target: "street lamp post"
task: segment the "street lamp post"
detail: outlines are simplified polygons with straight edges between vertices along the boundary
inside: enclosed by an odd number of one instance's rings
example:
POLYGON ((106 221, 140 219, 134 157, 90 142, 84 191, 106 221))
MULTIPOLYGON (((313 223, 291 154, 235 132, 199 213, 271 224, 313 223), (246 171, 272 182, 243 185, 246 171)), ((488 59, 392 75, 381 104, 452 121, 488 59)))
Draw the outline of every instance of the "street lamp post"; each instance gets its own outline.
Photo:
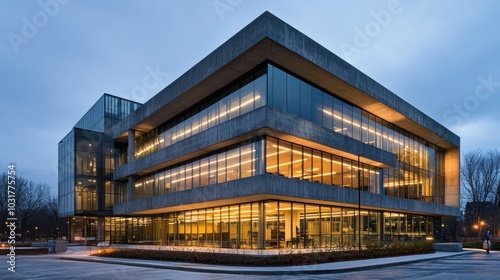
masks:
POLYGON ((476 231, 477 229, 478 239, 482 237, 483 233, 483 229, 485 225, 486 225, 484 221, 478 221, 478 224, 473 225, 473 227, 476 231))

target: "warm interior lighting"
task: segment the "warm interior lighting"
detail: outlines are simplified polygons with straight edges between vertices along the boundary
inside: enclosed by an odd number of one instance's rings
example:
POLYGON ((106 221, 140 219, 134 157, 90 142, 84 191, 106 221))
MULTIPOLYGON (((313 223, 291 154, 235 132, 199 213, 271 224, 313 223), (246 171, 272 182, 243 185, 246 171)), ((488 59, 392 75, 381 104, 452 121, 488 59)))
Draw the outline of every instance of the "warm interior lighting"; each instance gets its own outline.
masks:
MULTIPOLYGON (((291 161, 293 162, 288 162, 277 165, 269 166, 266 168, 271 169, 278 167, 280 167, 292 164, 293 163, 303 162, 302 161, 302 159, 298 159, 300 160, 291 161)), ((308 159, 304 159, 305 162, 308 159)))
MULTIPOLYGON (((180 133, 176 135, 171 138, 172 140, 176 140, 187 134, 200 128, 201 127, 216 121, 221 118, 239 109, 251 104, 260 98, 260 94, 249 100, 227 111, 220 113, 219 115, 212 118, 188 129, 185 129, 184 132, 180 133)), ((153 143, 139 151, 135 153, 135 156, 139 156, 144 153, 158 145, 164 142, 163 138, 158 141, 158 137, 153 143)), ((203 111, 198 114, 203 113, 207 111, 212 108, 208 108, 203 111)), ((186 121, 192 121, 192 118, 196 118, 198 116, 195 116, 186 121)), ((186 122, 183 122, 175 127, 181 126, 186 122)), ((241 99, 245 99, 246 96, 241 98, 241 99)), ((197 131, 200 132, 202 131, 197 131)))
MULTIPOLYGON (((400 142, 380 133, 368 128, 369 127, 359 125, 359 124, 348 120, 341 117, 331 112, 324 109, 322 111, 326 114, 332 116, 337 119, 342 120, 342 121, 353 125, 357 127, 361 127, 362 129, 371 133, 378 136, 381 136, 388 139, 389 140, 400 145, 404 145, 404 143, 402 142, 400 142)), ((340 128, 335 129, 334 127, 334 131, 336 132, 340 132, 341 130, 340 128)), ((370 144, 374 142, 375 141, 369 141, 370 144)), ((343 128, 344 131, 348 129, 347 128, 343 128)))
MULTIPOLYGON (((328 163, 334 163, 340 165, 346 166, 350 169, 358 170, 358 167, 347 163, 343 163, 320 156, 316 155, 314 153, 308 154, 305 156, 311 157, 311 155, 313 159, 320 159, 328 163)), ((312 171, 318 171, 318 168, 313 168, 313 170, 308 169, 304 170, 304 173, 310 173, 308 174, 304 174, 304 179, 308 179, 317 177, 334 175, 339 173, 335 171, 316 174, 312 173, 312 171)), ((272 145, 273 148, 279 148, 279 154, 291 152, 299 155, 303 155, 303 152, 298 150, 287 148, 282 147, 275 144, 272 145)), ((290 162, 288 162, 277 165, 267 166, 265 170, 273 169, 295 163, 299 163, 303 160, 301 159, 290 162)), ((374 174, 378 173, 376 171, 361 167, 360 170, 366 172, 374 174)), ((267 158, 273 156, 277 156, 278 152, 274 152, 266 155, 267 158)), ((302 173, 302 170, 297 170, 296 173, 302 173)), ((308 160, 308 157, 303 159, 304 162, 308 160)), ((276 170, 277 173, 280 170, 276 170)), ((357 177, 356 175, 351 177, 357 177)), ((363 178, 367 178, 364 175, 363 178)))
MULTIPOLYGON (((227 170, 229 169, 236 168, 242 165, 254 162, 257 159, 251 159, 246 161, 245 161, 219 168, 217 170, 213 170, 196 174, 189 176, 185 176, 182 178, 170 181, 169 183, 175 183, 197 177, 209 174, 214 176, 217 171, 217 175, 221 175, 234 172, 234 170, 227 170)), ((255 152, 255 149, 249 149, 246 151, 241 152, 230 156, 219 159, 215 162, 219 162, 238 157, 255 152)), ((170 178, 176 176, 180 174, 182 176, 183 173, 193 171, 194 168, 186 168, 185 171, 178 172, 172 173, 169 175, 163 176, 158 178, 158 180, 162 180, 170 178)), ((135 187, 140 187, 144 184, 148 184, 154 182, 154 179, 151 179, 135 184, 135 187)), ((206 167, 215 163, 206 162, 208 163, 203 164, 196 168, 197 170, 201 170, 201 168, 206 167)), ((169 188, 169 186, 166 187, 169 188)))
MULTIPOLYGON (((188 133, 201 127, 217 120, 222 117, 247 105, 250 104, 256 100, 257 100, 261 97, 260 96, 256 96, 256 97, 249 100, 235 107, 228 111, 222 113, 196 126, 186 130, 184 132, 172 137, 172 141, 188 133)), ((182 125, 182 124, 183 123, 179 124, 182 125)))
POLYGON ((386 183, 385 182, 384 187, 386 187, 403 186, 419 184, 421 184, 424 182, 420 181, 405 181, 404 183, 400 182, 392 183, 386 183))

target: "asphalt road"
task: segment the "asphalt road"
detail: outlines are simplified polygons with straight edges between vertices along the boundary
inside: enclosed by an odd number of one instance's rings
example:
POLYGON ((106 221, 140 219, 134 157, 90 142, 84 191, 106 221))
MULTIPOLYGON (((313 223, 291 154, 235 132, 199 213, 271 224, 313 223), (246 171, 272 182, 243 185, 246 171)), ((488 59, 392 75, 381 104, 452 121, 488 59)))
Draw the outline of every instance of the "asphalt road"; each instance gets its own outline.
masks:
POLYGON ((101 263, 92 263, 80 261, 59 260, 56 255, 24 256, 18 256, 16 260, 16 273, 7 270, 8 265, 5 261, 6 257, 0 257, 0 279, 91 279, 95 280, 102 279, 180 279, 184 280, 199 279, 213 280, 218 279, 348 279, 352 280, 363 279, 473 279, 500 279, 500 252, 493 252, 487 256, 482 250, 473 253, 443 259, 396 266, 345 273, 313 275, 288 275, 276 276, 236 275, 224 274, 202 273, 164 269, 101 263))

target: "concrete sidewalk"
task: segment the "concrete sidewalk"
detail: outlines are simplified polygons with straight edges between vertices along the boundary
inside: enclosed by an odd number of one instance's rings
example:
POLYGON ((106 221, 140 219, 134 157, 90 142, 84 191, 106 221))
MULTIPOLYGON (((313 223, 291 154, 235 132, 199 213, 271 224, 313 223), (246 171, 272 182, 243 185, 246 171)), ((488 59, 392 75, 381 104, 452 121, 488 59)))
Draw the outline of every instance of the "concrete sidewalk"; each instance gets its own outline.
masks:
POLYGON ((461 252, 438 252, 431 254, 414 255, 397 257, 384 258, 328 263, 312 265, 277 267, 261 267, 213 265, 193 263, 169 262, 163 261, 145 260, 118 258, 110 258, 91 256, 89 254, 96 251, 96 247, 76 246, 71 246, 66 253, 54 255, 54 257, 65 260, 94 262, 154 268, 168 269, 184 271, 211 273, 238 274, 251 275, 281 275, 314 274, 342 273, 407 264, 451 257, 466 254, 473 253, 475 250, 468 250, 461 252))

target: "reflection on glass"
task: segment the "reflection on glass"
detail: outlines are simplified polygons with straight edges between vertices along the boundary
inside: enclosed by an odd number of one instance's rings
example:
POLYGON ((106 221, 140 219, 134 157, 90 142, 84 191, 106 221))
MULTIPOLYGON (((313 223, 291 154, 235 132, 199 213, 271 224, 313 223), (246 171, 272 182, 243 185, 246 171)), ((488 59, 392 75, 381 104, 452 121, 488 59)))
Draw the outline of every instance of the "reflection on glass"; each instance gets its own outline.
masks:
MULTIPOLYGON (((406 131, 376 116, 335 97, 331 94, 307 83, 288 73, 274 66, 268 65, 268 72, 273 74, 268 75, 270 89, 268 93, 270 106, 288 113, 296 115, 344 135, 395 154, 402 170, 390 171, 386 173, 397 175, 397 177, 388 176, 384 183, 386 194, 400 197, 444 204, 443 192, 444 194, 443 173, 443 150, 421 138, 406 131), (296 107, 293 102, 284 102, 288 100, 301 101, 301 108, 296 107), (402 172, 402 176, 398 175, 402 172)), ((337 176, 333 175, 334 184, 352 187, 357 185, 357 176, 356 172, 348 174, 350 164, 342 169, 344 175, 342 179, 337 176)), ((361 183, 366 190, 365 177, 361 183)), ((285 169, 280 161, 279 165, 280 169, 285 169)), ((373 180, 369 179, 371 186, 373 180)))
MULTIPOLYGON (((266 137, 266 172, 269 174, 321 183, 353 188, 357 188, 357 162, 327 153, 271 137, 266 137)), ((379 169, 362 163, 360 170, 362 177, 362 190, 379 193, 379 169)))
POLYGON ((249 144, 243 143, 221 150, 213 155, 203 157, 197 160, 178 165, 178 166, 146 175, 137 179, 135 186, 136 191, 135 195, 135 199, 147 198, 155 195, 176 192, 238 179, 258 175, 256 164, 260 161, 259 156, 260 152, 255 149, 262 147, 258 142, 264 140, 257 140, 249 144))
POLYGON ((143 135, 136 139, 135 153, 136 158, 141 158, 161 149, 220 124, 258 108, 266 104, 266 78, 265 69, 259 69, 254 72, 230 85, 228 88, 214 94, 206 100, 203 101, 173 119, 143 135))
MULTIPOLYGON (((197 209, 137 218, 128 218, 118 217, 106 218, 106 235, 115 243, 148 243, 161 245, 243 249, 283 249, 324 248, 339 248, 357 245, 358 222, 357 209, 272 200, 250 203, 227 205, 220 207, 197 209), (258 212, 261 205, 264 213, 258 212)), ((368 243, 386 243, 398 241, 425 240, 433 235, 432 218, 419 215, 374 211, 362 209, 360 226, 363 246, 368 243)))

